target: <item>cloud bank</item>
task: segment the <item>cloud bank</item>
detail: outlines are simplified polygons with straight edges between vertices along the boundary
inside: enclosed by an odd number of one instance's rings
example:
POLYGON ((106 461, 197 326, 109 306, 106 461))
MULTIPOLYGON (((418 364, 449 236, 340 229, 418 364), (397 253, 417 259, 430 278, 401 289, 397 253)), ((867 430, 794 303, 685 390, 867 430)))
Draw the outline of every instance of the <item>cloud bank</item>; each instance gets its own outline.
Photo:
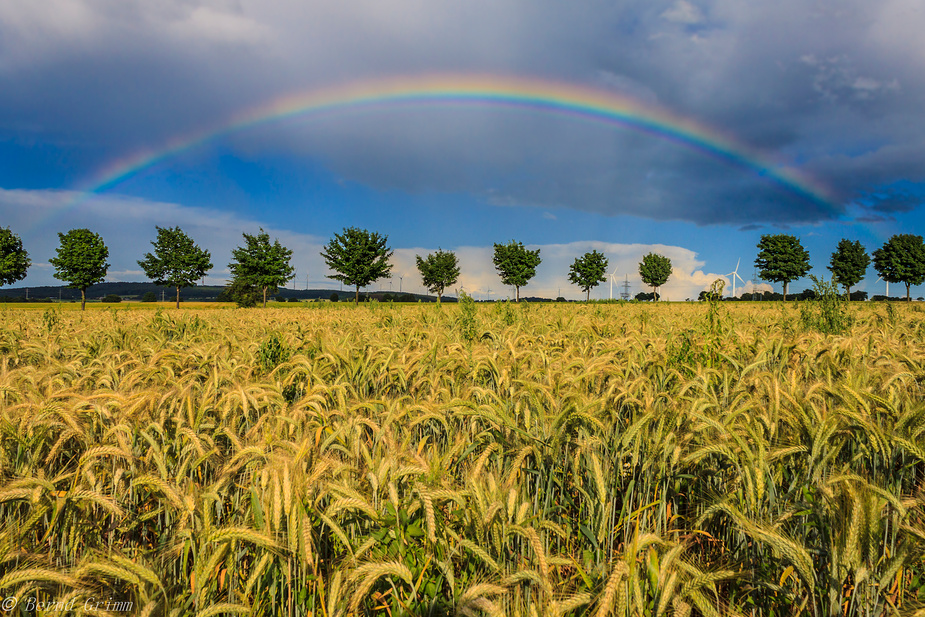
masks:
POLYGON ((169 0, 153 3, 140 0, 14 0, 0 5, 0 135, 9 140, 11 160, 41 142, 66 150, 67 176, 75 181, 91 177, 102 166, 140 148, 153 148, 263 102, 345 81, 393 75, 463 73, 530 75, 602 88, 658 104, 709 125, 817 178, 837 195, 832 208, 818 207, 746 170, 647 135, 540 114, 489 109, 409 109, 367 114, 341 114, 252 131, 229 139, 226 146, 244 151, 311 158, 343 178, 384 190, 474 194, 490 204, 523 204, 707 224, 809 223, 842 217, 851 202, 875 215, 919 206, 894 188, 897 182, 921 183, 925 177, 925 70, 924 13, 919 0, 745 3, 735 0, 635 0, 564 3, 552 0, 343 1, 169 0))

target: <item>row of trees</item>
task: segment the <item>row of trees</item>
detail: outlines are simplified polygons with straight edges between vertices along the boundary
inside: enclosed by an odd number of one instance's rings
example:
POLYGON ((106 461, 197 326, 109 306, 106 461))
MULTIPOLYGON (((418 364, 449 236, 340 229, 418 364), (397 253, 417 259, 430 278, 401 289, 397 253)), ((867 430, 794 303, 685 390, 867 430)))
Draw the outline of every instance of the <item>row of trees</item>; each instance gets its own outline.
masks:
MULTIPOLYGON (((290 263, 292 252, 262 230, 257 235, 243 234, 245 245, 232 250, 230 295, 245 304, 267 303, 267 296, 292 279, 296 273, 290 263)), ((387 246, 387 236, 352 227, 333 237, 320 253, 332 273, 328 277, 356 288, 355 301, 359 301, 360 288, 391 275, 390 257, 395 253, 387 246)), ((178 227, 166 228, 158 227, 153 253, 147 253, 138 263, 152 283, 176 288, 176 303, 179 308, 181 288, 193 286, 213 267, 209 251, 202 249, 178 227)), ((85 291, 89 286, 103 281, 108 269, 108 249, 99 235, 87 229, 75 229, 59 235, 60 245, 50 262, 55 268, 54 276, 81 292, 82 309, 86 301, 85 291)), ((755 264, 761 279, 782 284, 785 301, 789 283, 805 276, 811 268, 808 253, 795 235, 762 235, 755 264)), ((905 284, 909 300, 911 286, 925 283, 925 245, 921 236, 896 234, 872 255, 874 266, 884 281, 905 284)), ((522 288, 533 278, 541 261, 539 249, 529 250, 521 243, 513 240, 506 244, 494 244, 493 263, 504 285, 514 287, 517 302, 522 288)), ((841 239, 828 267, 835 282, 845 287, 846 294, 864 278, 871 259, 860 242, 841 239)), ((425 257, 416 256, 416 263, 425 287, 441 299, 446 289, 457 283, 460 273, 458 260, 454 252, 440 250, 425 257)), ((8 229, 0 228, 0 284, 10 284, 24 278, 31 263, 19 237, 8 229)), ((590 290, 606 280, 609 259, 595 249, 574 260, 567 278, 590 297, 590 290)), ((653 288, 653 296, 657 301, 659 288, 666 283, 671 273, 670 258, 649 252, 639 264, 639 273, 644 283, 653 288)))
MULTIPOLYGON (((894 235, 880 248, 874 251, 872 259, 860 242, 842 238, 831 256, 828 268, 832 273, 833 282, 845 288, 846 297, 851 298, 851 288, 863 280, 871 261, 882 280, 891 283, 902 283, 906 285, 907 301, 911 299, 910 286, 925 283, 925 243, 922 236, 907 234, 894 235)), ((758 246, 759 251, 755 263, 760 279, 783 284, 783 296, 785 301, 789 283, 807 275, 811 268, 809 254, 795 236, 783 234, 762 236, 758 246)))
MULTIPOLYGON (((292 252, 261 229, 259 235, 243 234, 245 245, 232 250, 233 261, 228 265, 233 276, 227 292, 241 304, 252 305, 260 301, 266 306, 268 296, 294 277, 295 271, 290 263, 292 252)), ((328 277, 356 288, 355 302, 359 301, 360 288, 391 275, 390 257, 395 253, 387 245, 387 236, 352 227, 333 237, 321 254, 332 273, 328 277)), ((156 227, 158 237, 152 243, 154 250, 137 263, 153 283, 176 288, 176 304, 179 309, 181 288, 195 285, 213 266, 209 251, 201 248, 179 227, 167 228, 156 227)), ((55 269, 54 276, 81 292, 81 308, 85 309, 87 288, 103 281, 110 265, 107 261, 109 252, 101 236, 87 229, 76 229, 60 234, 56 257, 49 260, 55 269)), ((495 244, 493 262, 504 284, 515 288, 516 298, 519 302, 520 291, 534 276, 541 261, 539 249, 530 250, 514 240, 506 244, 495 244)), ((441 299, 445 290, 456 283, 460 274, 458 259, 454 253, 442 249, 425 257, 416 256, 416 262, 425 287, 441 299)), ((7 229, 0 229, 0 284, 10 284, 24 278, 31 263, 19 237, 7 229)), ((592 251, 575 260, 570 269, 569 279, 587 293, 605 279, 608 261, 600 252, 592 251)), ((640 265, 640 272, 646 282, 656 288, 667 280, 671 268, 669 259, 650 253, 640 265)))

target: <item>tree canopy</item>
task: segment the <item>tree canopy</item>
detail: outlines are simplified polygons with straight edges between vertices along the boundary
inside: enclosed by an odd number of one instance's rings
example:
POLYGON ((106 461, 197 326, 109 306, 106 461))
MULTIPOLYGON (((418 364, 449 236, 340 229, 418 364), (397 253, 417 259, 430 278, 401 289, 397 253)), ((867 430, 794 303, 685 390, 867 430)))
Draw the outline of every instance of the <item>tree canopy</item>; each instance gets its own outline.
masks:
POLYGON ((789 283, 806 275, 811 268, 808 254, 797 237, 785 234, 767 235, 763 235, 757 246, 759 250, 755 263, 759 276, 764 280, 783 283, 783 296, 785 301, 789 283))
POLYGON ((424 286, 433 293, 437 294, 439 302, 441 300, 444 290, 457 282, 460 272, 458 261, 455 253, 438 249, 436 253, 429 254, 423 259, 416 254, 417 267, 422 277, 424 286))
POLYGON ((837 246, 836 251, 832 253, 830 264, 827 268, 832 272, 835 283, 844 286, 847 296, 850 300, 851 288, 863 279, 870 261, 870 257, 859 241, 851 241, 847 239, 841 239, 837 246))
POLYGON ((389 260, 393 252, 387 245, 387 236, 353 227, 343 229, 343 233, 335 235, 324 248, 321 254, 327 265, 334 273, 325 276, 355 287, 355 305, 359 302, 359 289, 379 279, 390 277, 391 265, 389 260))
POLYGON ((645 255, 639 265, 639 272, 643 282, 652 287, 656 302, 660 296, 659 289, 670 277, 672 266, 669 258, 655 253, 650 253, 645 255))
POLYGON ((578 285, 582 290, 586 292, 586 302, 590 297, 590 289, 605 281, 608 264, 608 259, 601 253, 593 250, 574 260, 572 266, 571 264, 568 279, 574 284, 578 285))
POLYGON ((0 228, 0 286, 8 285, 25 278, 28 269, 31 264, 27 251, 23 247, 21 239, 8 228, 0 228))
POLYGON ((110 264, 106 261, 109 255, 108 249, 101 236, 87 229, 73 229, 66 233, 58 233, 60 245, 56 250, 57 257, 48 260, 55 268, 54 277, 68 283, 68 287, 81 290, 81 310, 85 310, 86 297, 85 292, 92 284, 103 282, 110 264))
POLYGON ((157 239, 153 243, 154 253, 148 253, 138 263, 145 273, 155 284, 172 286, 176 288, 176 307, 179 308, 181 288, 192 286, 212 268, 209 251, 200 248, 179 227, 167 228, 156 227, 157 239))
POLYGON ((263 306, 266 307, 268 291, 275 293, 276 289, 293 278, 296 270, 289 264, 293 251, 283 246, 277 239, 271 244, 268 234, 261 228, 258 235, 243 234, 246 246, 232 250, 233 263, 228 264, 232 274, 232 285, 237 289, 255 288, 262 291, 263 306))
POLYGON ((525 248, 522 243, 513 240, 507 244, 494 244, 494 251, 493 262, 503 284, 516 287, 516 301, 519 302, 519 290, 529 282, 536 274, 536 269, 541 262, 540 249, 532 251, 525 248))
POLYGON ((907 300, 910 300, 910 285, 921 285, 925 280, 925 247, 922 236, 907 234, 894 235, 880 248, 873 252, 873 261, 875 268, 883 280, 893 283, 905 283, 907 292, 907 300))

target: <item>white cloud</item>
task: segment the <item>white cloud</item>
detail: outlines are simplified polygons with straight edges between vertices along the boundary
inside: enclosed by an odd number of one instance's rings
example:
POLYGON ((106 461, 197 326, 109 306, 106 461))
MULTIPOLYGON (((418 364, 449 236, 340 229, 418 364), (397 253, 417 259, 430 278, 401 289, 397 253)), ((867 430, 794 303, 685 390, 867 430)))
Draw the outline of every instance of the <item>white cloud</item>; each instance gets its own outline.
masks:
POLYGON ((205 6, 200 6, 195 8, 181 19, 170 23, 170 29, 175 35, 182 39, 194 40, 198 38, 201 43, 217 42, 223 43, 264 44, 270 41, 272 34, 271 29, 255 20, 244 16, 238 12, 232 12, 215 7, 205 6))
POLYGON ((677 0, 669 9, 661 13, 661 17, 667 21, 689 25, 696 24, 703 22, 704 18, 702 11, 697 6, 686 0, 677 0))

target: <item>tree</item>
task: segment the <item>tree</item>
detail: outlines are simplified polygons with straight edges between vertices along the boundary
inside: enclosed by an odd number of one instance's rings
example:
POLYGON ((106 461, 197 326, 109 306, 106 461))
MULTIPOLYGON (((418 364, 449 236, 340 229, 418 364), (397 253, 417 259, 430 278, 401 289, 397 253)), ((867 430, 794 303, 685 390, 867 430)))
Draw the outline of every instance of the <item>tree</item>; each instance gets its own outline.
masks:
MULTIPOLYGON (((235 261, 229 264, 233 282, 231 286, 235 291, 250 295, 248 288, 262 290, 263 307, 266 308, 268 291, 274 294, 279 286, 283 285, 294 277, 295 271, 289 262, 293 251, 282 246, 277 239, 271 246, 269 236, 261 227, 258 235, 243 234, 247 246, 234 249, 231 254, 235 261)), ((232 297, 239 298, 233 292, 232 297)))
POLYGON ((151 280, 158 285, 168 285, 176 288, 176 309, 180 306, 180 288, 192 286, 212 268, 209 251, 199 248, 179 227, 171 228, 156 227, 158 239, 152 243, 156 252, 146 254, 144 260, 137 262, 151 280))
POLYGON ((389 259, 394 252, 387 246, 387 236, 383 236, 376 232, 351 227, 344 229, 342 234, 335 234, 321 253, 327 265, 335 274, 325 275, 330 278, 356 287, 355 304, 359 304, 360 288, 380 279, 389 277, 391 273, 391 266, 389 259))
POLYGON ((669 258, 655 253, 649 253, 643 257, 643 259, 639 264, 639 272, 643 282, 652 287, 655 300, 657 301, 660 296, 659 289, 668 279, 671 273, 671 262, 669 258))
POLYGON ((254 285, 241 279, 233 279, 230 284, 218 294, 217 301, 222 302, 234 301, 239 308, 251 308, 256 306, 261 300, 261 290, 254 285))
POLYGON ((54 277, 68 283, 68 287, 81 290, 81 310, 85 310, 86 297, 84 292, 92 285, 103 281, 110 264, 106 262, 108 255, 108 249, 99 235, 87 229, 73 229, 66 234, 58 232, 60 246, 56 249, 57 257, 48 260, 55 268, 54 277))
POLYGON ((425 260, 416 255, 417 268, 421 274, 424 286, 433 293, 437 294, 440 303, 444 290, 457 282, 460 272, 457 258, 454 253, 438 249, 436 253, 428 254, 425 260))
POLYGON ((831 256, 831 261, 828 269, 832 272, 835 282, 845 287, 846 295, 850 301, 851 293, 850 288, 862 280, 870 263, 870 258, 866 251, 859 241, 851 241, 847 239, 841 239, 838 244, 836 250, 831 256))
POLYGON ((809 261, 809 255, 795 236, 783 234, 763 235, 757 246, 759 250, 755 263, 760 277, 764 280, 783 283, 783 298, 785 302, 789 283, 806 275, 811 268, 809 261))
POLYGON ((155 292, 150 291, 144 293, 142 297, 141 302, 149 303, 158 301, 155 292))
POLYGON ((501 278, 503 284, 516 287, 516 301, 519 302, 519 290, 529 282, 535 275, 536 269, 542 261, 539 256, 540 248, 533 251, 526 249, 522 243, 513 240, 507 244, 494 244, 494 253, 493 262, 501 278))
POLYGON ((568 279, 586 292, 586 301, 590 300, 590 289, 607 280, 605 276, 608 266, 608 260, 603 254, 594 250, 591 252, 585 253, 581 258, 576 258, 570 268, 568 279))
POLYGON ((922 236, 907 234, 893 235, 881 248, 873 252, 873 261, 875 268, 883 280, 893 283, 905 283, 907 291, 907 301, 910 300, 910 285, 919 285, 925 282, 925 247, 922 236))
POLYGON ((31 264, 27 251, 23 248, 21 239, 8 228, 0 228, 0 286, 14 283, 25 278, 28 269, 31 264))

